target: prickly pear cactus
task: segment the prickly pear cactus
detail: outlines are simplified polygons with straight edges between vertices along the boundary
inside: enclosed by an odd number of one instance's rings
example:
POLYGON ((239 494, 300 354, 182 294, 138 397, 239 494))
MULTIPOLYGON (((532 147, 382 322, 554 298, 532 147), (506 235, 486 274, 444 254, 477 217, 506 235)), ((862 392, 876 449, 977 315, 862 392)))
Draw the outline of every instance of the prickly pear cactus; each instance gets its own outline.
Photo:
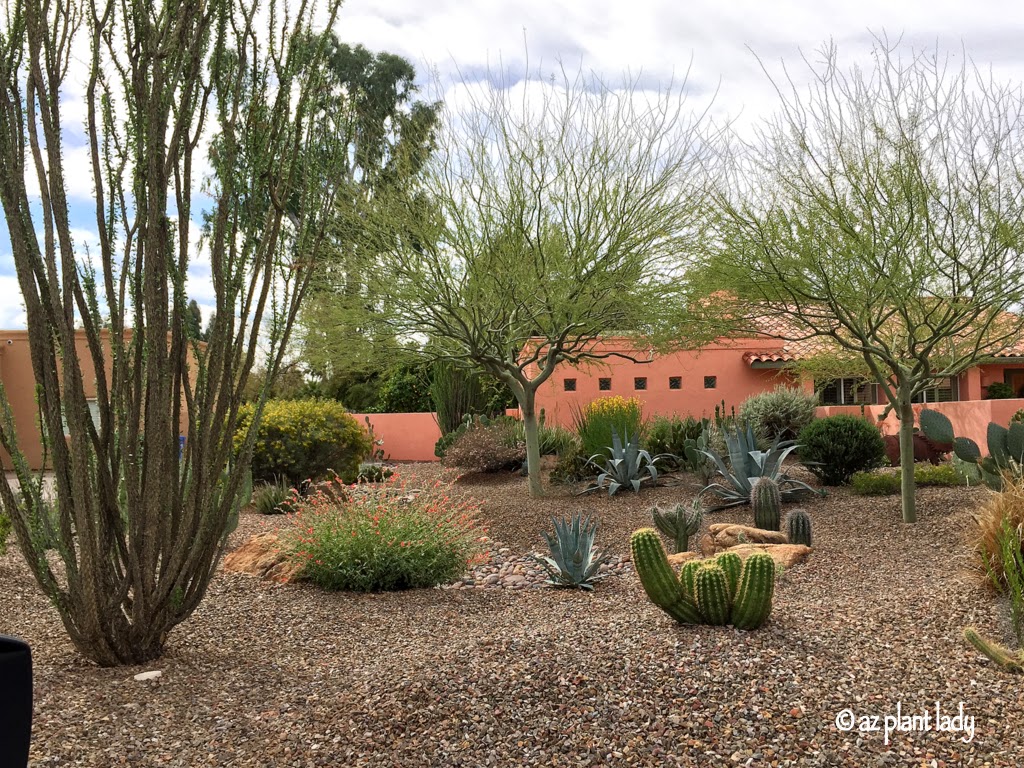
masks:
POLYGON ((702 619, 697 607, 685 593, 679 579, 670 565, 660 539, 656 531, 650 527, 635 531, 631 538, 631 548, 634 567, 649 598, 677 622, 688 624, 701 623, 702 619))
POLYGON ((776 567, 771 555, 764 553, 756 553, 749 556, 744 564, 731 616, 733 625, 739 629, 752 630, 761 627, 771 613, 774 588, 776 567))
POLYGON ((729 622, 731 611, 731 602, 727 578, 723 569, 713 562, 705 564, 696 571, 695 579, 697 606, 704 623, 711 625, 724 625, 729 622))
POLYGON ((781 493, 777 482, 769 477, 761 477, 753 484, 751 490, 751 505, 753 509, 755 526, 763 530, 780 531, 781 503, 781 493))
POLYGON ((807 546, 812 546, 812 525, 810 516, 804 509, 794 509, 786 516, 787 537, 790 544, 801 544, 807 546))

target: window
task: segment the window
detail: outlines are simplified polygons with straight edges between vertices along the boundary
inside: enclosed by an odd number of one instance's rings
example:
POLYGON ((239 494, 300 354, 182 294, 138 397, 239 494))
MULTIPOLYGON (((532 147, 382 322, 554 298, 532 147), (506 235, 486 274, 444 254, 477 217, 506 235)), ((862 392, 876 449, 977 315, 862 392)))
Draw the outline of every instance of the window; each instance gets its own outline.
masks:
POLYGON ((704 389, 712 389, 716 388, 717 384, 717 376, 704 376, 704 389))
POLYGON ((670 390, 680 390, 681 388, 682 378, 679 376, 673 376, 669 378, 669 383, 668 385, 670 390))
POLYGON ((948 402, 959 400, 957 378, 946 378, 937 381, 935 386, 927 389, 914 396, 913 403, 925 403, 948 402))
POLYGON ((611 378, 599 378, 598 382, 600 391, 609 391, 611 388, 611 378))
POLYGON ((876 384, 853 378, 841 378, 821 383, 815 381, 815 388, 819 395, 822 405, 847 405, 874 404, 876 400, 876 384))
POLYGON ((576 391, 577 382, 575 378, 567 378, 563 380, 563 385, 564 391, 568 392, 572 392, 576 391))
POLYGON ((639 391, 647 389, 647 377, 634 377, 634 389, 639 391))

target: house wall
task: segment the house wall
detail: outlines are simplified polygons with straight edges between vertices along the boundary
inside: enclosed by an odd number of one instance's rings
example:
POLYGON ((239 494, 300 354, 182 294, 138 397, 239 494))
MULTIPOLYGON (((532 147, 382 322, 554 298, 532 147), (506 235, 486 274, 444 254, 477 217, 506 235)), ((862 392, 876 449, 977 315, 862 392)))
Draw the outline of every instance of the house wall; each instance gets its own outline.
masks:
POLYGON ((375 439, 384 441, 380 447, 386 459, 393 461, 437 461, 434 451, 436 442, 441 436, 435 413, 392 413, 390 414, 352 414, 361 424, 365 424, 364 420, 368 418, 373 429, 375 439))
MULTIPOLYGON (((645 415, 714 416, 715 407, 725 401, 727 411, 755 393, 773 389, 779 385, 793 386, 797 384, 792 375, 779 369, 752 368, 742 357, 747 351, 762 351, 771 344, 762 339, 740 339, 733 342, 711 344, 698 352, 682 351, 664 355, 653 355, 650 362, 636 363, 620 358, 586 362, 578 366, 560 365, 552 377, 537 390, 537 408, 544 408, 546 423, 571 427, 574 412, 597 398, 608 396, 639 397, 644 404, 645 415), (634 377, 647 377, 647 390, 635 390, 634 377), (681 376, 681 390, 669 390, 669 377, 681 376), (611 377, 611 387, 608 391, 599 390, 600 377, 611 377), (576 378, 576 391, 564 391, 564 380, 576 378), (716 376, 715 388, 704 388, 704 376, 716 376)), ((608 343, 601 348, 604 352, 623 351, 627 348, 608 343)))
MULTIPOLYGON (((1017 373, 1016 384, 1020 385, 1020 376, 1024 375, 1024 365, 1018 364, 992 364, 977 367, 980 373, 980 387, 984 388, 988 385, 995 382, 1003 382, 1008 380, 1007 373, 1017 373)), ((979 398, 984 397, 983 388, 979 398)))
MULTIPOLYGON (((916 415, 925 407, 945 414, 953 424, 955 435, 972 438, 986 454, 988 424, 992 422, 1005 426, 1019 409, 1024 408, 1024 399, 1004 399, 1000 400, 981 400, 952 402, 913 406, 916 415)), ((873 423, 878 423, 884 435, 894 435, 898 433, 899 423, 894 412, 890 411, 884 421, 877 421, 885 409, 884 405, 864 406, 863 415, 873 423)), ((821 417, 842 414, 861 416, 863 412, 859 406, 824 406, 816 409, 816 416, 821 417)))

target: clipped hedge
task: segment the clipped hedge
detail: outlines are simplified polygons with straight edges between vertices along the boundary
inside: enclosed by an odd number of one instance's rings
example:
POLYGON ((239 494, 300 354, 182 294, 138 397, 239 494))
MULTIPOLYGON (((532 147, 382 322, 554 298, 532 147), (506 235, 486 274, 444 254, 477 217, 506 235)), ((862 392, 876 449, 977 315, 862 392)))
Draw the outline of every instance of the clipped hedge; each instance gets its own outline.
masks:
MULTIPOLYGON (((355 482, 360 463, 372 450, 372 440, 364 428, 338 401, 310 399, 306 400, 270 400, 265 405, 256 437, 251 467, 253 481, 276 482, 283 479, 295 487, 307 479, 317 480, 325 477, 332 471, 348 482, 355 482)), ((254 405, 249 404, 241 407, 234 439, 235 451, 240 449, 254 413, 254 405)))

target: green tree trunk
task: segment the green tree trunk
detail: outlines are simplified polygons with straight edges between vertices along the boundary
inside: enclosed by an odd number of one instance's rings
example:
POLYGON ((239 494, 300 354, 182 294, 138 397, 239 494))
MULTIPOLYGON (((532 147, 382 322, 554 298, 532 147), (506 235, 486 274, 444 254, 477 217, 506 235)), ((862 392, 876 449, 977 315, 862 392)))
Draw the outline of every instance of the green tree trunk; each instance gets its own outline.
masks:
POLYGON ((530 496, 535 498, 543 495, 543 489, 541 479, 541 461, 539 439, 539 423, 535 407, 535 392, 528 389, 524 391, 524 397, 518 399, 525 432, 530 496))
POLYGON ((902 508, 904 523, 916 523, 915 492, 914 467, 914 415, 909 395, 901 389, 898 394, 900 427, 899 432, 902 508))

